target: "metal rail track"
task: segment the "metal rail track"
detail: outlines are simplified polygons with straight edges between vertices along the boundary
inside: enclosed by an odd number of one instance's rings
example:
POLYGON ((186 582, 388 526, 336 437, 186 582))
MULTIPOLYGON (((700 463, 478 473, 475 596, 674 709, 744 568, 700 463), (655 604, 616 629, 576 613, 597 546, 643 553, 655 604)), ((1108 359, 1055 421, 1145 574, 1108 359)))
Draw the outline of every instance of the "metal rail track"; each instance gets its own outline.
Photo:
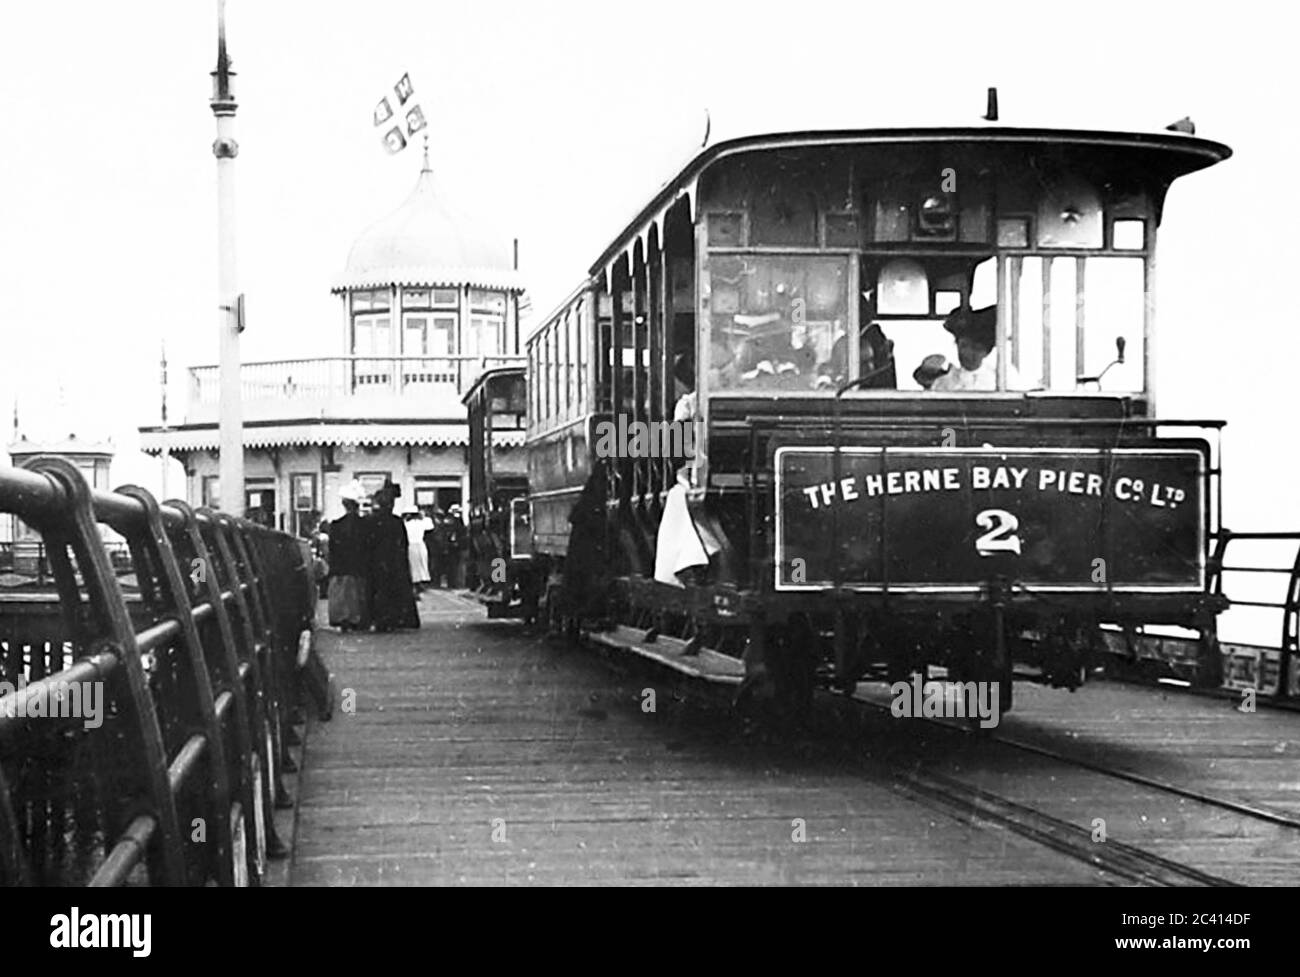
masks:
POLYGON ((1169 886, 1236 887, 1237 883, 1161 857, 1127 844, 1110 840, 1100 843, 1094 841, 1087 829, 940 775, 894 770, 895 789, 921 803, 947 810, 960 818, 994 823, 1020 836, 1087 863, 1100 870, 1145 886, 1169 886))
MULTIPOLYGON (((926 806, 939 809, 966 821, 991 823, 1034 842, 1091 865, 1098 870, 1138 885, 1236 887, 1239 883, 1116 840, 1094 841, 1089 829, 942 775, 909 769, 896 761, 870 761, 854 754, 852 761, 866 764, 863 774, 926 806)), ((1135 772, 1103 766, 1050 749, 996 735, 974 732, 964 725, 938 719, 926 719, 927 724, 953 734, 973 736, 1065 765, 1285 828, 1300 829, 1300 817, 1186 787, 1135 772)), ((886 705, 819 691, 817 701, 854 727, 861 721, 845 714, 844 706, 861 716, 862 706, 877 712, 888 712, 886 705)), ((616 655, 584 634, 582 644, 594 651, 613 669, 624 673, 634 662, 659 671, 653 659, 635 655, 616 655)), ((725 704, 729 691, 716 687, 703 688, 677 674, 676 687, 688 693, 688 697, 713 709, 725 704)))

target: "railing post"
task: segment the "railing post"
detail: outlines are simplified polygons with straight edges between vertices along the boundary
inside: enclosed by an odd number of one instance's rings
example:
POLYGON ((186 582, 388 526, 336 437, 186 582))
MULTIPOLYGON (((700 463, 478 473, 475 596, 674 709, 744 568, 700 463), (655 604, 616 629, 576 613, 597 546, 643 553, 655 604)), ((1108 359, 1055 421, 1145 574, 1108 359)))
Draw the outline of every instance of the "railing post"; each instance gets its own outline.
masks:
POLYGON ((163 522, 160 507, 150 492, 137 486, 123 486, 117 492, 139 502, 144 510, 145 532, 140 534, 133 557, 142 593, 149 601, 155 618, 175 620, 180 625, 183 656, 180 661, 189 683, 188 722, 204 731, 208 775, 203 793, 209 800, 205 814, 215 834, 214 857, 209 859, 210 873, 220 885, 229 886, 235 882, 232 863, 233 831, 230 819, 230 785, 224 739, 217 714, 209 669, 194 617, 194 611, 176 554, 163 522))
POLYGON ((1290 686, 1292 663, 1300 652, 1300 543, 1298 543, 1296 556, 1292 569, 1283 610, 1283 629, 1279 663, 1279 672, 1278 699, 1284 701, 1291 699, 1290 686))
MULTIPOLYGON (((267 854, 281 854, 282 845, 275 831, 273 816, 274 797, 271 784, 273 753, 268 720, 269 702, 260 664, 260 654, 257 633, 258 624, 244 589, 252 589, 251 581, 246 580, 235 560, 228 536, 233 534, 235 523, 228 515, 208 511, 211 539, 217 558, 215 565, 219 575, 232 592, 234 606, 239 616, 238 632, 244 652, 241 658, 249 666, 251 731, 253 738, 253 756, 257 757, 262 772, 261 823, 267 854)), ((264 871, 264 866, 258 866, 259 873, 264 871)), ((255 815, 259 808, 254 806, 255 815)))
MULTIPOLYGON (((235 635, 217 574, 217 565, 203 537, 197 514, 185 502, 170 499, 166 505, 181 512, 185 519, 184 533, 189 545, 188 556, 197 561, 196 568, 202 571, 191 578, 197 590, 205 594, 219 628, 220 646, 211 657, 210 668, 216 673, 213 689, 217 699, 229 692, 234 710, 234 737, 238 758, 238 785, 232 785, 232 792, 238 796, 246 823, 252 823, 255 809, 251 763, 253 754, 252 722, 245 683, 241 671, 235 635)), ((252 879, 260 882, 253 853, 249 850, 244 864, 252 879)))

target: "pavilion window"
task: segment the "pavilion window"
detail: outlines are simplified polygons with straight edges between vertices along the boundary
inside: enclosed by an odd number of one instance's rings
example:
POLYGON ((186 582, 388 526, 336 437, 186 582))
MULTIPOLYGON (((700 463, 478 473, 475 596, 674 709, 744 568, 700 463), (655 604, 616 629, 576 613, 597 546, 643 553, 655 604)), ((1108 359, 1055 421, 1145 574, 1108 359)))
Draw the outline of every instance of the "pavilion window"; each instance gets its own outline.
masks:
POLYGON ((353 355, 362 356, 388 356, 393 354, 391 319, 387 314, 382 316, 358 316, 354 318, 353 337, 353 355))
POLYGON ((500 334, 502 329, 502 321, 499 317, 475 315, 471 317, 471 334, 470 339, 472 355, 483 356, 490 356, 499 355, 501 348, 500 334))
POLYGON ((359 290, 352 293, 352 312, 379 311, 387 311, 391 306, 391 298, 388 289, 359 290))

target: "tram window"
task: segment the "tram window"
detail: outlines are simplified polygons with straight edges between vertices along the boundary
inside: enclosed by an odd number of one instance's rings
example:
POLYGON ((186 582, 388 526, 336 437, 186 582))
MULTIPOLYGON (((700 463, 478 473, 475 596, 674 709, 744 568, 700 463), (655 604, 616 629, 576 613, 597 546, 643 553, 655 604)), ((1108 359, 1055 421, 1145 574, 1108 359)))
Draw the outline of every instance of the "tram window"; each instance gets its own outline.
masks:
POLYGON ((858 247, 860 243, 860 231, 857 214, 853 213, 829 213, 824 216, 825 236, 826 247, 858 247))
POLYGON ((968 303, 971 309, 980 309, 995 304, 998 300, 997 282, 998 266, 996 258, 991 257, 982 261, 974 267, 972 276, 970 297, 968 303))
POLYGON ((742 244, 743 215, 735 212, 712 212, 708 215, 708 242, 710 246, 738 246, 742 244))
POLYGON ((1145 246, 1145 223, 1141 220, 1115 220, 1112 226, 1112 247, 1117 250, 1142 250, 1145 246))
POLYGON ((1087 316, 1084 338, 1084 360, 1079 373, 1087 377, 1102 377, 1098 383, 1086 382, 1085 389, 1098 388, 1105 392, 1141 392, 1144 384, 1143 346, 1145 297, 1144 292, 1144 262, 1138 258, 1095 257, 1086 260, 1084 299, 1087 316), (1124 339, 1124 364, 1117 363, 1117 339, 1124 339))
POLYGON ((545 421, 549 421, 550 413, 549 378, 551 366, 549 358, 548 335, 545 326, 537 340, 539 361, 539 416, 545 421))
POLYGON ((956 359, 952 335, 944 329, 942 318, 917 318, 913 319, 890 320, 881 324, 893 347, 897 389, 907 391, 919 391, 924 389, 916 376, 917 370, 928 357, 940 357, 948 364, 956 359))
POLYGON ((817 206, 814 198, 796 182, 784 177, 770 186, 766 192, 756 191, 751 202, 750 217, 750 244, 760 246, 817 246, 817 206))
POLYGON ((1011 218, 998 220, 998 246, 1004 248, 1027 248, 1029 241, 1029 223, 1027 219, 1021 218, 1011 218))
POLYGON ((935 311, 937 315, 945 316, 961 306, 962 302, 962 294, 958 291, 945 291, 941 290, 935 292, 935 311))
POLYGON ((1140 257, 1041 258, 1008 258, 1007 273, 1009 360, 1019 371, 1028 389, 1043 388, 1056 391, 1140 392, 1143 388, 1144 352, 1144 264, 1140 257), (1117 338, 1124 339, 1125 363, 1110 366, 1117 358, 1117 338))
POLYGON ((527 400, 527 424, 529 432, 536 431, 536 369, 535 348, 533 344, 529 343, 526 348, 527 362, 526 370, 527 382, 526 396, 527 400))
POLYGON ((1103 231, 1101 202, 1097 191, 1084 180, 1068 176, 1060 179, 1052 189, 1040 197, 1037 222, 1038 242, 1041 247, 1058 247, 1101 248, 1103 244, 1103 231))
POLYGON ((709 385, 713 390, 746 389, 825 390, 833 386, 833 377, 846 374, 848 353, 847 260, 836 257, 713 256, 707 260, 712 289, 732 290, 738 298, 736 312, 711 308, 709 326, 709 385))
POLYGON ((575 363, 577 348, 577 344, 573 338, 573 328, 575 317, 571 308, 564 313, 564 396, 565 412, 571 416, 577 403, 577 389, 575 385, 577 369, 575 363))
POLYGON ((590 329, 588 313, 589 305, 584 301, 575 308, 574 323, 576 332, 575 351, 575 365, 577 400, 579 404, 584 404, 589 393, 586 369, 590 356, 588 344, 590 340, 590 329))
POLYGON ((1050 336, 1050 355, 1043 360, 1045 366, 1050 362, 1051 389, 1073 390, 1075 386, 1076 366, 1075 345, 1076 317, 1081 311, 1075 301, 1077 282, 1077 261, 1072 258, 1059 259, 1047 259, 1051 265, 1050 283, 1044 290, 1050 297, 1051 318, 1050 327, 1045 333, 1045 339, 1050 336))
POLYGON ((548 386, 549 416, 553 418, 558 417, 561 412, 559 393, 560 362, 558 352, 558 333, 557 324, 552 322, 547 330, 548 386))
POLYGON ((888 262, 881 268, 877 281, 877 311, 883 315, 927 315, 930 310, 929 283, 925 269, 919 262, 909 259, 896 259, 888 262))

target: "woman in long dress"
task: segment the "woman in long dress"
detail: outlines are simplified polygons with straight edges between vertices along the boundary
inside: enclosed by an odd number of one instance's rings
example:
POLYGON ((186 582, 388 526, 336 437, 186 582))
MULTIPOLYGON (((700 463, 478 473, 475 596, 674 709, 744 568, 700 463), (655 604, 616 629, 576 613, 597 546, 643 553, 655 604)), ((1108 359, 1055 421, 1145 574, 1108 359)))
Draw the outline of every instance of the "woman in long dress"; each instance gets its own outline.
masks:
POLYGON ((349 486, 340 495, 346 513, 330 525, 328 599, 330 624, 343 630, 364 630, 369 628, 367 567, 369 550, 368 527, 358 512, 357 492, 349 486))
POLYGON ((417 509, 412 508, 403 513, 408 540, 408 559, 412 584, 415 594, 424 590, 430 581, 428 553, 425 541, 425 532, 432 528, 432 522, 417 509))
POLYGON ((402 521, 392 513, 396 492, 387 484, 373 495, 374 509, 366 519, 369 531, 369 589, 371 618, 377 632, 419 627, 419 619, 411 582, 407 533, 402 521))

